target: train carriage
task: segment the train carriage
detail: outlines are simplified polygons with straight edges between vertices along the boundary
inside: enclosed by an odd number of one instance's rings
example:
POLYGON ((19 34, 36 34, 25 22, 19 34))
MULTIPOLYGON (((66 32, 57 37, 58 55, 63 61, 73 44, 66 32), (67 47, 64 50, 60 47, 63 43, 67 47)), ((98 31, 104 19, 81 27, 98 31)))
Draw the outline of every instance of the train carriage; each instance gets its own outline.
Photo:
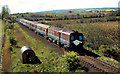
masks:
POLYGON ((59 41, 60 37, 60 35, 59 31, 63 29, 59 28, 51 26, 51 27, 48 28, 48 37, 49 37, 55 40, 59 41))
POLYGON ((20 23, 21 23, 25 26, 31 29, 35 30, 35 26, 36 22, 29 21, 24 19, 20 19, 20 23))
POLYGON ((47 25, 34 22, 23 19, 19 19, 21 20, 19 22, 28 27, 36 32, 37 32, 44 35, 44 37, 49 38, 49 40, 55 42, 60 45, 64 45, 65 47, 76 48, 83 48, 83 43, 84 45, 83 40, 83 34, 81 33, 70 30, 65 29, 51 26, 47 25))
POLYGON ((68 46, 66 47, 70 47, 70 34, 75 32, 70 30, 65 29, 61 29, 63 30, 59 31, 61 34, 60 42, 66 45, 68 46))
POLYGON ((36 31, 39 33, 47 36, 48 30, 48 28, 51 26, 47 25, 41 24, 36 24, 36 31))

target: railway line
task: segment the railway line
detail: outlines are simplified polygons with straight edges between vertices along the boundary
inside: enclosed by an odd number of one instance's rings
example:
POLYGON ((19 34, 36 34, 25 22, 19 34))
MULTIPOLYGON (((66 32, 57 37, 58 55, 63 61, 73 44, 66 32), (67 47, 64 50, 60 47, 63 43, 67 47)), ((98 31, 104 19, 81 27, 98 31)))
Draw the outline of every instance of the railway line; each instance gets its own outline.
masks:
POLYGON ((107 72, 120 73, 120 70, 117 68, 113 66, 102 61, 97 59, 90 56, 80 56, 80 59, 84 60, 83 61, 83 63, 87 63, 88 64, 96 70, 96 72, 107 72))
MULTIPOLYGON (((89 67, 89 71, 87 72, 107 72, 120 73, 120 70, 117 68, 113 66, 102 61, 97 59, 90 56, 80 56, 79 55, 80 59, 84 60, 80 63, 82 64, 86 67, 89 67)), ((54 49, 55 49, 55 50, 60 56, 64 54, 64 51, 68 51, 66 52, 70 51, 63 48, 64 47, 59 47, 58 45, 53 43, 52 41, 48 40, 42 36, 35 33, 34 31, 30 30, 24 26, 19 23, 18 23, 22 29, 23 29, 28 32, 29 35, 37 39, 42 41, 44 43, 48 45, 54 49), (40 37, 42 38, 39 38, 40 37)))

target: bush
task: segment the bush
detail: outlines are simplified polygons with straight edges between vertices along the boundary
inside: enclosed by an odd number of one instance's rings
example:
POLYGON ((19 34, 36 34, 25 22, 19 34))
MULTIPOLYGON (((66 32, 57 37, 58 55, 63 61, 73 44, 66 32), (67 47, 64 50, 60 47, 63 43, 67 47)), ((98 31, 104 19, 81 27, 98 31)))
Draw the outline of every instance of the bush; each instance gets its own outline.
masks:
POLYGON ((65 63, 68 67, 69 72, 70 71, 74 71, 78 69, 77 68, 80 66, 79 62, 81 61, 79 57, 78 58, 78 54, 72 51, 72 52, 67 53, 69 52, 65 52, 65 55, 63 56, 65 61, 65 63))
POLYGON ((105 56, 110 57, 115 57, 113 58, 119 57, 120 50, 119 52, 120 48, 119 49, 118 45, 109 46, 107 45, 102 45, 99 47, 99 51, 104 53, 105 56))
POLYGON ((12 30, 11 29, 7 29, 6 32, 7 36, 10 36, 12 34, 12 30))
POLYGON ((13 36, 11 36, 10 39, 11 46, 16 45, 17 45, 17 42, 13 36))

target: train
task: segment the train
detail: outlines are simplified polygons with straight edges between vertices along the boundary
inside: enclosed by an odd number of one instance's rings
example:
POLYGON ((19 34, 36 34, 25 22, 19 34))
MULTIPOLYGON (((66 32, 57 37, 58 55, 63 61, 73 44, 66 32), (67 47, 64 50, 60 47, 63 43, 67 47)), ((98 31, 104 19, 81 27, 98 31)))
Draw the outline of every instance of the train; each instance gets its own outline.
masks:
POLYGON ((75 49, 78 48, 76 49, 83 48, 84 43, 83 40, 84 42, 83 38, 83 34, 73 30, 70 30, 56 27, 48 25, 35 22, 24 19, 19 19, 19 21, 18 22, 23 25, 29 28, 30 29, 31 29, 37 33, 38 34, 44 35, 42 36, 57 44, 60 46, 62 46, 68 48, 73 48, 75 49))

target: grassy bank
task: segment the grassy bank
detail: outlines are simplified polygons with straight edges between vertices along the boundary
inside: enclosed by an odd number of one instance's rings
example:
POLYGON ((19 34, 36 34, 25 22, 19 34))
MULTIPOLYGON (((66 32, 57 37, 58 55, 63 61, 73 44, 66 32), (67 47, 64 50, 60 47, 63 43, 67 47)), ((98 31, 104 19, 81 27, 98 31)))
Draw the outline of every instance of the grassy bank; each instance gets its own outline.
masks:
MULTIPOLYGON (((10 48, 9 37, 9 35, 6 31, 7 25, 11 25, 7 22, 5 21, 7 20, 4 20, 2 26, 3 27, 2 30, 3 28, 2 32, 4 44, 3 43, 2 55, 1 59, 2 57, 2 70, 5 72, 9 72, 10 71, 11 63, 12 65, 11 60, 11 56, 9 48, 10 48)), ((8 30, 7 29, 7 31, 8 31, 8 30)))

